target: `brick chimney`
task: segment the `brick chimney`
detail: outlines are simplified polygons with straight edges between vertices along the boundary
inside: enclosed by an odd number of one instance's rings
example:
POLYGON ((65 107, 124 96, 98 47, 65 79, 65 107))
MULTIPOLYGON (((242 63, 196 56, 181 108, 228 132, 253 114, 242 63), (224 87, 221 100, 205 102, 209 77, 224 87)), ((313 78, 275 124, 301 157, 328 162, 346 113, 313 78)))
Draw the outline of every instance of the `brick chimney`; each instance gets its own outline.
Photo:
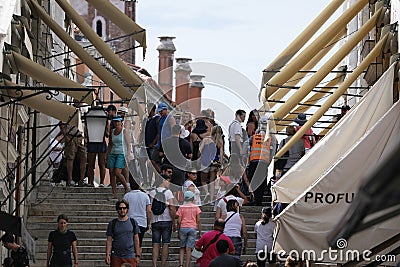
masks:
POLYGON ((164 94, 166 94, 172 100, 173 80, 173 65, 174 53, 176 49, 172 40, 176 38, 174 37, 162 36, 158 38, 160 39, 160 43, 157 49, 159 52, 159 66, 158 83, 162 90, 164 94))
POLYGON ((176 104, 180 106, 183 110, 189 110, 189 106, 187 101, 189 98, 190 75, 190 74, 192 70, 189 63, 192 60, 189 58, 177 58, 176 61, 177 64, 175 70, 175 100, 176 104))
POLYGON ((202 83, 202 79, 206 76, 200 75, 191 75, 190 78, 189 98, 190 106, 189 111, 196 116, 196 117, 200 115, 201 107, 201 101, 202 89, 204 88, 204 84, 202 83))

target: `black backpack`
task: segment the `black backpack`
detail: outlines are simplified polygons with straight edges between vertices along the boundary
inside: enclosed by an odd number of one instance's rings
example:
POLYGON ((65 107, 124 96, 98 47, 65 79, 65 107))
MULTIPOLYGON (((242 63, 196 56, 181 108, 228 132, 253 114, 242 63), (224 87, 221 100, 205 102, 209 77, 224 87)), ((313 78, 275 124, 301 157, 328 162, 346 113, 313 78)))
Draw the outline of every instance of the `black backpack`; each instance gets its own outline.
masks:
MULTIPOLYGON (((114 238, 115 227, 118 220, 117 218, 116 218, 112 220, 112 237, 114 238)), ((136 226, 136 222, 133 218, 129 218, 131 222, 133 228, 133 232, 135 232, 136 226)))
POLYGON ((152 201, 152 204, 151 209, 153 214, 155 215, 159 215, 163 214, 166 207, 166 198, 164 193, 168 190, 166 189, 165 189, 162 191, 161 192, 156 189, 155 188, 156 193, 152 201))

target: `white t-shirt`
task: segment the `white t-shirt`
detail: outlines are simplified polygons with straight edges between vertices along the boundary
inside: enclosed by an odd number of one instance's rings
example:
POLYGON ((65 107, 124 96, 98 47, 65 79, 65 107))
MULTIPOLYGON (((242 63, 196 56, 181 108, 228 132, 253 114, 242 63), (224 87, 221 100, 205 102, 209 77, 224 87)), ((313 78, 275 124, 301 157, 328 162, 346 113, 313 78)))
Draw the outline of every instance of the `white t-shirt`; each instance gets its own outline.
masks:
POLYGON ((239 213, 231 211, 227 213, 227 218, 225 219, 226 221, 229 217, 230 218, 225 224, 224 233, 226 236, 231 237, 241 237, 242 221, 239 213))
POLYGON ((218 203, 217 207, 221 208, 221 215, 226 215, 227 213, 226 205, 229 200, 231 200, 236 199, 238 202, 241 207, 245 199, 239 198, 241 197, 236 197, 232 195, 229 195, 221 199, 218 203), (225 201, 226 199, 226 203, 225 201))
POLYGON ((229 129, 229 141, 231 142, 235 142, 235 137, 236 135, 240 135, 240 141, 243 142, 243 138, 242 136, 243 132, 242 130, 241 123, 237 120, 236 119, 230 124, 229 129))
POLYGON ((213 211, 215 212, 217 209, 218 204, 220 199, 222 199, 226 193, 226 190, 223 190, 219 189, 216 196, 216 202, 215 200, 213 211))
POLYGON ((145 193, 139 190, 132 190, 124 195, 123 199, 127 200, 129 204, 128 216, 136 220, 139 226, 143 227, 147 227, 147 215, 146 210, 147 206, 151 204, 149 196, 145 193))
POLYGON ((194 204, 199 205, 201 205, 201 201, 200 192, 196 185, 195 185, 193 181, 189 180, 186 180, 184 183, 184 192, 185 192, 190 189, 188 189, 188 188, 193 185, 195 189, 194 190, 194 195, 195 193, 194 200, 194 204))
POLYGON ((59 155, 63 153, 63 151, 61 150, 55 150, 53 149, 58 148, 62 149, 63 148, 63 144, 58 142, 59 141, 55 138, 54 138, 51 143, 50 146, 52 150, 51 151, 49 155, 49 157, 52 163, 59 163, 62 159, 62 155, 59 155))
POLYGON ((272 249, 273 239, 273 235, 275 227, 275 223, 272 221, 269 222, 264 225, 262 225, 262 221, 258 221, 255 225, 254 231, 255 231, 257 237, 256 242, 256 253, 262 250, 263 251, 265 252, 265 247, 267 247, 267 252, 269 253, 272 249))
MULTIPOLYGON (((159 222, 160 221, 172 221, 169 210, 169 206, 168 201, 174 198, 173 193, 168 189, 164 192, 166 201, 167 201, 165 210, 164 210, 163 214, 159 215, 155 215, 153 214, 151 221, 151 223, 159 222)), ((165 188, 163 187, 158 187, 158 188, 151 191, 150 192, 149 194, 151 198, 151 202, 152 201, 156 194, 156 190, 159 192, 161 192, 165 190, 165 188)))

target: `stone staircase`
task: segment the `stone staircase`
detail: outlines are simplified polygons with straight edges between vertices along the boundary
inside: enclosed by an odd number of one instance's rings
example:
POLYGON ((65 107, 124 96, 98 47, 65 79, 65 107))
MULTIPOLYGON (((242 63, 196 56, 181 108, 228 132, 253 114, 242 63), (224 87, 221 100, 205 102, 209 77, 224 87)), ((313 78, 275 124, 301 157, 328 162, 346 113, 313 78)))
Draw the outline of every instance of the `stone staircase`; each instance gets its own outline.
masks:
MULTIPOLYGON (((111 196, 111 188, 67 187, 58 186, 54 187, 45 182, 36 189, 36 200, 30 204, 27 222, 27 227, 32 236, 37 238, 36 243, 36 263, 30 266, 45 266, 47 249, 47 240, 49 232, 57 228, 56 220, 58 215, 63 213, 69 217, 69 229, 76 232, 79 258, 79 266, 85 267, 94 266, 98 267, 107 266, 104 261, 105 255, 106 228, 109 221, 116 217, 115 202, 107 199, 111 196)), ((255 261, 255 243, 254 224, 259 219, 261 207, 241 207, 241 213, 245 216, 249 237, 247 254, 242 256, 243 260, 251 259, 255 261)), ((201 218, 203 233, 212 229, 215 216, 211 206, 207 205, 202 207, 201 218)), ((151 259, 152 246, 151 241, 151 236, 146 234, 143 241, 143 251, 140 266, 152 266, 151 259)), ((177 233, 173 233, 170 248, 170 255, 176 260, 168 262, 169 266, 178 265, 179 255, 179 241, 177 237, 177 233)), ((119 197, 122 198, 122 193, 123 189, 119 189, 119 197)))

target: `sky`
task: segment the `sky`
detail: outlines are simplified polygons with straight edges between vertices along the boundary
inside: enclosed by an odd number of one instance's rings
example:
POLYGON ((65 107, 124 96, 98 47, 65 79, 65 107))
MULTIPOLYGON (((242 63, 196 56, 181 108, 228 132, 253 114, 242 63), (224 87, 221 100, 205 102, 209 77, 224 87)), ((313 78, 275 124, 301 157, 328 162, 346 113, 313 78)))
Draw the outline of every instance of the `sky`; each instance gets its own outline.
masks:
MULTIPOLYGON (((260 106, 257 95, 261 82, 262 70, 301 33, 312 20, 329 4, 331 0, 309 0, 305 1, 285 0, 276 1, 256 0, 246 2, 221 0, 217 1, 205 0, 197 2, 178 0, 171 1, 139 0, 136 5, 137 23, 147 31, 147 53, 144 61, 138 50, 136 64, 146 68, 152 75, 157 76, 158 66, 158 53, 156 49, 159 44, 158 36, 173 36, 176 49, 175 58, 184 57, 193 59, 192 74, 201 74, 206 76, 203 97, 208 100, 203 101, 203 108, 211 107, 216 110, 221 103, 231 110, 242 108, 247 111, 260 106), (223 86, 210 85, 207 80, 212 72, 222 70, 224 79, 233 79, 241 87, 235 92, 225 87, 225 81, 221 82, 223 86), (208 68, 197 68, 205 64, 197 62, 206 62, 208 68)), ((224 114, 224 120, 228 119, 224 114)))

